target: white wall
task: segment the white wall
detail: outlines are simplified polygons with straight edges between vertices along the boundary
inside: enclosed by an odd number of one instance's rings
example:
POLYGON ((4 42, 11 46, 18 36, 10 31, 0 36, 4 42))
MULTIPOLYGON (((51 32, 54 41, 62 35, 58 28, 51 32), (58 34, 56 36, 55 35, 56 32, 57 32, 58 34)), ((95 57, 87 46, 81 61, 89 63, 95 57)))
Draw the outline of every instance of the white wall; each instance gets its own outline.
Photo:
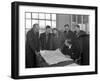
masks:
MULTIPOLYGON (((12 81, 14 80, 10 78, 11 60, 11 2, 15 0, 1 0, 0 5, 0 39, 1 37, 0 42, 0 81, 12 81)), ((20 0, 23 1, 38 2, 49 3, 64 4, 80 5, 94 6, 98 6, 99 7, 99 11, 100 9, 100 0, 20 0)), ((37 81, 100 81, 100 74, 96 75, 92 75, 76 76, 70 76, 62 77, 48 78, 34 79, 34 81, 36 80, 37 81)), ((98 61, 100 62, 100 51, 99 49, 98 57, 99 57, 98 61)), ((98 22, 98 31, 100 31, 100 25, 98 22)), ((33 81, 33 79, 26 79, 26 81, 33 81)), ((100 21, 100 15, 98 16, 98 21, 100 21)), ((100 43, 98 43, 98 47, 100 48, 100 43)), ((98 36, 99 38, 99 42, 100 40, 100 36, 98 36)), ((98 63, 99 65, 99 69, 100 67, 100 63, 98 63)), ((99 14, 100 14, 100 10, 99 12, 99 14)), ((100 68, 99 71, 100 73, 100 68)), ((99 33, 100 35, 100 32, 99 33)))

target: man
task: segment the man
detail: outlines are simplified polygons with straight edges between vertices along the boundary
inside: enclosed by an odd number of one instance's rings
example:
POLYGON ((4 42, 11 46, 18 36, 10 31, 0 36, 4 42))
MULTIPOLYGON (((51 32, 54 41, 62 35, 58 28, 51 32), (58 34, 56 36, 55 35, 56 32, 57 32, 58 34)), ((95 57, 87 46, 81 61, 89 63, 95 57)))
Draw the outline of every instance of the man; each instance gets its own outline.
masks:
POLYGON ((26 39, 26 68, 32 68, 37 66, 36 63, 36 54, 38 54, 40 49, 39 44, 39 25, 38 24, 34 24, 32 28, 27 32, 26 39))
MULTIPOLYGON (((65 28, 63 35, 64 33, 64 41, 69 40, 72 42, 73 42, 75 38, 74 33, 70 30, 69 25, 69 24, 65 24, 64 26, 64 30, 65 28)), ((64 47, 66 46, 63 44, 64 46, 62 49, 62 53, 67 54, 68 53, 64 47)))
POLYGON ((64 29, 64 34, 65 40, 68 39, 70 39, 72 42, 74 39, 74 34, 70 29, 69 24, 65 24, 64 27, 65 31, 64 29))
POLYGON ((86 32, 81 30, 80 31, 80 26, 79 25, 75 25, 75 32, 74 33, 76 37, 75 42, 77 40, 80 46, 80 50, 81 52, 83 47, 81 46, 83 45, 82 42, 83 41, 82 37, 86 35, 86 32))
POLYGON ((51 37, 52 37, 51 31, 52 31, 50 26, 47 25, 46 27, 46 31, 44 33, 40 34, 40 44, 41 50, 51 50, 52 48, 52 41, 51 37))
POLYGON ((79 25, 75 25, 75 33, 77 37, 79 37, 87 34, 85 33, 87 32, 80 30, 80 26, 79 25))
POLYGON ((75 25, 75 28, 76 40, 75 40, 79 46, 80 52, 80 58, 81 56, 80 63, 82 65, 89 65, 89 35, 87 35, 85 31, 80 30, 80 26, 79 25, 75 25))
POLYGON ((68 39, 66 40, 65 41, 65 42, 61 51, 64 55, 69 55, 73 60, 74 58, 74 61, 78 59, 80 56, 80 51, 79 46, 77 42, 72 42, 70 41, 72 40, 68 39), (64 50, 64 51, 63 52, 63 50, 64 50))

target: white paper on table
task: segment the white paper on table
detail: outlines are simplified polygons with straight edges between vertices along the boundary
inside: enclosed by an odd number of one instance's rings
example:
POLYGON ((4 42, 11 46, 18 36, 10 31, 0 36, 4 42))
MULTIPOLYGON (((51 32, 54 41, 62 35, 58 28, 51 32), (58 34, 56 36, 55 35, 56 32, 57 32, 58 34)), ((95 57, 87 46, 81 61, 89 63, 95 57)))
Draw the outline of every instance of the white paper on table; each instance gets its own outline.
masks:
POLYGON ((41 56, 44 58, 44 59, 49 65, 56 64, 60 62, 68 61, 72 61, 72 59, 68 57, 67 57, 61 53, 59 49, 58 49, 54 51, 46 51, 48 50, 40 51, 41 56))

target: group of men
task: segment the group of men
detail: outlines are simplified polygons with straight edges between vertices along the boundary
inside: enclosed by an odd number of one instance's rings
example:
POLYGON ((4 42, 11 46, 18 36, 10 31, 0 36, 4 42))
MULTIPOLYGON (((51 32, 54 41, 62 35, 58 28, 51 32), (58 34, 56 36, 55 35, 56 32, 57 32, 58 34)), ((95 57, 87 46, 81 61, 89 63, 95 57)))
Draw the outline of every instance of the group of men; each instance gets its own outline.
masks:
POLYGON ((34 24, 32 28, 33 29, 31 29, 27 32, 26 39, 26 68, 30 68, 37 67, 37 63, 36 62, 37 58, 36 57, 40 52, 40 50, 54 50, 58 49, 65 55, 70 55, 72 59, 76 62, 81 65, 89 65, 89 35, 85 32, 81 30, 80 31, 80 27, 79 25, 75 25, 75 30, 74 32, 70 30, 70 28, 68 24, 65 24, 64 27, 64 31, 62 32, 60 31, 56 28, 52 29, 50 26, 46 26, 46 30, 43 34, 42 32, 39 36, 39 26, 38 24, 34 24))

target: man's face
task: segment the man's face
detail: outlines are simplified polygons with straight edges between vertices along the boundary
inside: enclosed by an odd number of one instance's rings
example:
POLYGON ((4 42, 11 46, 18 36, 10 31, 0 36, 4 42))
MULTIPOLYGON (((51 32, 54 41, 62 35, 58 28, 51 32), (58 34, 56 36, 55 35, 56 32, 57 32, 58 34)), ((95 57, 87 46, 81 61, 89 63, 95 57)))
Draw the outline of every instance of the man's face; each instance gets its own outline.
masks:
POLYGON ((39 32, 39 25, 36 25, 36 27, 34 29, 35 32, 39 32))
POLYGON ((59 32, 57 30, 53 30, 53 33, 56 34, 59 32))
POLYGON ((67 26, 65 26, 65 31, 68 31, 69 29, 69 27, 67 26))
POLYGON ((51 33, 52 29, 51 31, 51 28, 47 28, 46 31, 46 33, 51 33))

